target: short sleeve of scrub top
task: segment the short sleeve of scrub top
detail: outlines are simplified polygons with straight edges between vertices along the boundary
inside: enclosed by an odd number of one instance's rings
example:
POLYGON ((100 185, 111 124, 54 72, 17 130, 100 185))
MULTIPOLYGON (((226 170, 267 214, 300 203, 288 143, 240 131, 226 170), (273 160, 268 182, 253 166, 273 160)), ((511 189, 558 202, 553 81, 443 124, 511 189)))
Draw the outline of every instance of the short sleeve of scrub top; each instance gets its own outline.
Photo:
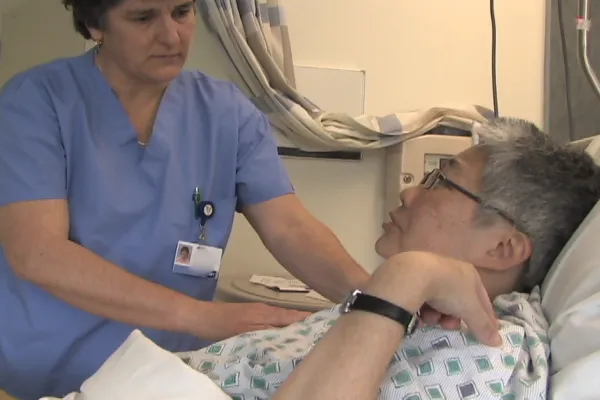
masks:
POLYGON ((17 78, 8 83, 0 100, 0 125, 3 129, 0 133, 0 206, 16 202, 46 199, 66 199, 66 160, 57 121, 49 99, 43 91, 30 80, 25 78, 17 78))
POLYGON ((236 191, 238 199, 236 210, 240 211, 246 206, 267 201, 285 194, 292 193, 294 190, 282 161, 278 155, 277 142, 269 121, 265 114, 259 111, 250 100, 237 89, 234 89, 234 98, 238 106, 239 140, 236 180, 236 191))

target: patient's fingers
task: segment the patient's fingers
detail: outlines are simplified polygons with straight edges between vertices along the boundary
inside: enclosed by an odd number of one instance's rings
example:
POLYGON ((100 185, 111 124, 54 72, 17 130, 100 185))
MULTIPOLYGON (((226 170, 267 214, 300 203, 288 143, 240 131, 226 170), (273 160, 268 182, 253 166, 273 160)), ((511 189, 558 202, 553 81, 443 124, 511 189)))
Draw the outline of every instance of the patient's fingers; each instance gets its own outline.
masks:
POLYGON ((478 295, 485 312, 494 323, 495 325, 495 329, 499 329, 499 322, 498 320, 492 304, 490 300, 489 301, 489 296, 483 285, 479 285, 478 288, 478 295))
POLYGON ((498 346, 502 344, 502 340, 498 332, 498 322, 494 314, 491 302, 482 284, 478 281, 475 289, 477 293, 473 301, 469 302, 463 314, 465 322, 471 331, 481 343, 492 346, 498 346))
MULTIPOLYGON (((490 319, 482 316, 476 317, 464 320, 469 328, 469 329, 478 340, 482 343, 487 345, 496 347, 502 345, 502 340, 500 336, 496 327, 497 325, 496 321, 490 319)), ((483 309, 481 309, 480 315, 484 314, 483 313, 483 309)))
POLYGON ((420 313, 420 319, 427 325, 437 325, 441 319, 442 315, 441 313, 433 309, 429 306, 425 305, 421 308, 420 313))
POLYGON ((458 330, 461 326, 461 320, 455 317, 443 314, 435 310, 428 305, 426 305, 421 308, 420 313, 420 319, 425 325, 434 326, 438 325, 442 328, 448 330, 458 330))
POLYGON ((443 329, 448 330, 456 330, 460 329, 461 325, 461 320, 458 318, 450 316, 444 315, 440 320, 439 324, 443 329))

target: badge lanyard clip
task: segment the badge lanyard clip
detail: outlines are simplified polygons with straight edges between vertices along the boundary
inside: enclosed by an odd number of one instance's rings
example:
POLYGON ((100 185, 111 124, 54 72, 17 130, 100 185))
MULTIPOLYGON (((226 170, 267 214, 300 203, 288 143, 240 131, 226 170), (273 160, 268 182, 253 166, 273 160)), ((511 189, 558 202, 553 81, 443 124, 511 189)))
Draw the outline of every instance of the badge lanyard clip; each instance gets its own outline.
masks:
POLYGON ((201 195, 200 190, 197 186, 194 191, 193 197, 194 209, 194 215, 195 219, 199 221, 200 227, 200 232, 199 241, 206 241, 206 225, 207 221, 213 217, 215 212, 215 207, 213 203, 209 201, 203 201, 201 195))

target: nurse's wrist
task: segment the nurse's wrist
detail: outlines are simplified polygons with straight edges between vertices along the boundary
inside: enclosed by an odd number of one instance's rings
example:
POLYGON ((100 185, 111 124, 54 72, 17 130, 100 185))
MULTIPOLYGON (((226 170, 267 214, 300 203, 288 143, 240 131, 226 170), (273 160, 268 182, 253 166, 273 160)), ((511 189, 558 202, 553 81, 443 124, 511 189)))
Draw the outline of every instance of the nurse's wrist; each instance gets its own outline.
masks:
POLYGON ((186 296, 182 296, 183 298, 177 301, 172 314, 175 330, 179 332, 202 337, 207 333, 202 331, 203 325, 205 327, 207 323, 206 318, 210 304, 206 302, 200 301, 186 296), (204 324, 200 323, 204 320, 204 324))

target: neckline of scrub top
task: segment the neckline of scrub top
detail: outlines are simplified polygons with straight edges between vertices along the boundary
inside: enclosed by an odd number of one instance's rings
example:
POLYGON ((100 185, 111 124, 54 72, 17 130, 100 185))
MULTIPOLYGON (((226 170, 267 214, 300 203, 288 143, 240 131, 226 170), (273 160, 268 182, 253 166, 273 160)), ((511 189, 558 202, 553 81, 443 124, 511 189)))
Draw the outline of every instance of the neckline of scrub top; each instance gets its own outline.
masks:
POLYGON ((153 132, 148 145, 144 147, 138 143, 138 132, 124 106, 107 79, 96 64, 95 57, 95 49, 91 49, 83 57, 85 69, 91 74, 95 84, 92 86, 99 90, 95 99, 94 109, 100 110, 101 117, 97 122, 105 125, 105 132, 111 142, 119 146, 132 147, 142 152, 142 162, 146 159, 162 159, 167 154, 177 126, 177 121, 166 117, 176 115, 177 109, 181 107, 179 103, 180 97, 175 95, 181 82, 176 78, 170 83, 162 97, 153 126, 153 132), (171 124, 166 123, 171 119, 171 124))

